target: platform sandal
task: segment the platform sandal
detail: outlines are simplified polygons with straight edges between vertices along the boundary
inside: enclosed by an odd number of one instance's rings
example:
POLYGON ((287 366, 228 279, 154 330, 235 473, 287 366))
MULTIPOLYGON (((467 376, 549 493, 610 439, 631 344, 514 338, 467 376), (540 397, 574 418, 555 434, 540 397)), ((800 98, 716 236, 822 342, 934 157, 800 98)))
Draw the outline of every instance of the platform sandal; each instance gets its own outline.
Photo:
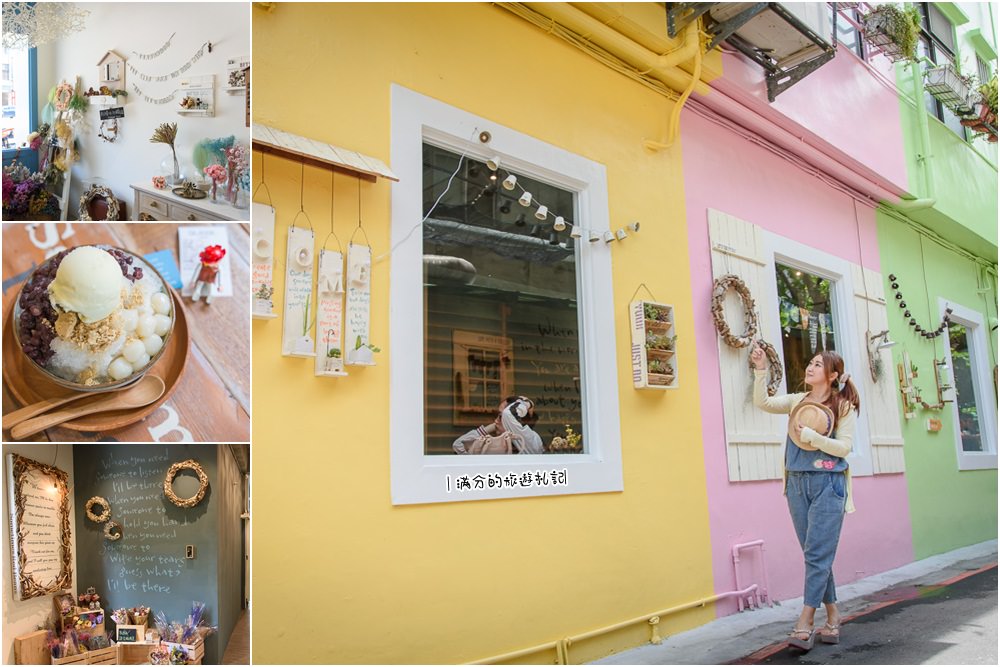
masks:
POLYGON ((789 634, 788 645, 807 651, 812 649, 815 641, 816 631, 812 629, 800 629, 796 628, 789 634))
POLYGON ((840 636, 840 624, 834 624, 826 623, 822 630, 819 631, 819 638, 822 643, 831 644, 839 644, 840 636))

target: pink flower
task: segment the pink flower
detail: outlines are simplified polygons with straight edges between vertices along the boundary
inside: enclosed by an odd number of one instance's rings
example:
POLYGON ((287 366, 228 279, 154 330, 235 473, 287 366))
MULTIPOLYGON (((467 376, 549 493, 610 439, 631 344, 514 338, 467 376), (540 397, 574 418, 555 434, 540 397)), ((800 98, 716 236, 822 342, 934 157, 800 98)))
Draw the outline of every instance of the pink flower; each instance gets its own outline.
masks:
POLYGON ((827 461, 823 461, 823 467, 829 470, 834 468, 835 465, 833 461, 825 460, 827 461))
POLYGON ((213 164, 204 168, 203 171, 210 179, 216 182, 223 182, 227 177, 227 173, 225 167, 217 164, 213 164))
POLYGON ((157 189, 165 189, 166 185, 166 181, 164 176, 154 176, 152 179, 153 186, 157 189))

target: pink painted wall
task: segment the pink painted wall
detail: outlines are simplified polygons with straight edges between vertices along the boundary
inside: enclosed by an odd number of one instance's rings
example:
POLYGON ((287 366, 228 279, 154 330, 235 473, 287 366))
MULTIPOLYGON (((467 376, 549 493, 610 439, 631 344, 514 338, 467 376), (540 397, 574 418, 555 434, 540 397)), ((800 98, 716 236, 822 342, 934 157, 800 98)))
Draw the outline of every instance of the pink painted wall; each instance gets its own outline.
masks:
MULTIPOLYGON (((713 208, 856 263, 860 259, 852 199, 775 154, 687 110, 682 116, 682 148, 697 349, 715 586, 718 593, 736 588, 730 547, 735 544, 764 538, 772 600, 801 597, 804 572, 802 555, 789 518, 780 480, 730 483, 728 475, 717 338, 709 308, 712 280, 707 209, 713 208)), ((914 559, 905 478, 898 474, 854 478, 854 496, 858 511, 846 517, 834 570, 837 581, 842 584, 899 566, 914 559)), ((879 271, 875 216, 873 209, 858 205, 865 266, 879 271)), ((756 580, 753 560, 740 563, 744 586, 756 580)), ((736 611, 736 602, 728 601, 717 605, 720 616, 736 611)))
POLYGON ((883 56, 876 56, 868 65, 845 47, 839 47, 835 58, 778 96, 773 103, 768 103, 763 69, 741 54, 725 54, 723 60, 724 76, 711 85, 746 104, 774 122, 802 136, 804 132, 814 135, 815 140, 838 150, 900 188, 909 189, 902 130, 900 121, 898 95, 892 87, 895 77, 892 64, 883 56))

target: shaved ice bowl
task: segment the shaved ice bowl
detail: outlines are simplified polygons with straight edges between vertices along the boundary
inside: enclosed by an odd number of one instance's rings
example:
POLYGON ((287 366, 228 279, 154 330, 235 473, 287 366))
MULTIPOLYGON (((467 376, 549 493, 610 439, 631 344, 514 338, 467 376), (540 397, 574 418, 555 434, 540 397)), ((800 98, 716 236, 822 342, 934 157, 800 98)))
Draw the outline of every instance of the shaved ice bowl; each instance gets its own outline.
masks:
MULTIPOLYGON (((170 320, 158 349, 152 354, 147 354, 148 362, 141 356, 135 357, 140 364, 127 376, 116 379, 108 375, 108 369, 114 361, 124 359, 122 354, 129 336, 123 335, 104 350, 97 352, 86 351, 57 336, 48 343, 54 354, 44 363, 40 363, 25 351, 25 342, 21 334, 22 295, 39 273, 50 269, 54 258, 48 258, 33 270, 21 287, 14 304, 12 326, 16 343, 26 359, 46 377, 64 388, 82 392, 98 392, 116 390, 136 382, 160 359, 167 347, 175 324, 178 305, 164 279, 153 267, 140 256, 121 248, 103 244, 93 244, 97 249, 118 251, 133 261, 127 267, 130 273, 136 268, 142 269, 142 278, 135 281, 132 285, 142 285, 147 298, 144 307, 151 307, 150 300, 155 293, 165 294, 169 305, 169 313, 163 315, 170 320), (78 369, 92 364, 103 370, 100 380, 89 384, 77 381, 78 369)), ((134 352, 135 340, 128 340, 133 346, 134 352)))

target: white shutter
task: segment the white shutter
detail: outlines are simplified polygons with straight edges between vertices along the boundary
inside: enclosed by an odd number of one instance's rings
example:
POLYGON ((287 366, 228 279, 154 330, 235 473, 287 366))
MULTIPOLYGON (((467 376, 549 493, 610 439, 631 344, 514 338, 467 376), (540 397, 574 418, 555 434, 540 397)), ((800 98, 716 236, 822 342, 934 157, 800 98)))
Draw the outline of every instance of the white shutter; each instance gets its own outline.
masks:
POLYGON ((862 395, 863 410, 867 415, 871 444, 873 469, 875 473, 899 473, 905 470, 903 451, 904 442, 901 428, 895 367, 890 349, 878 353, 883 361, 883 373, 879 383, 873 382, 867 357, 868 343, 867 336, 888 329, 887 309, 882 274, 866 269, 862 278, 862 268, 857 265, 852 265, 856 312, 861 345, 863 366, 853 371, 853 378, 862 395), (871 333, 865 334, 866 325, 871 333))
MULTIPOLYGON (((731 481, 744 481, 781 478, 783 469, 782 455, 786 423, 784 417, 768 414, 752 405, 753 376, 748 364, 749 348, 732 348, 717 336, 726 434, 729 477, 731 481)), ((765 313, 775 307, 770 301, 770 290, 766 286, 773 277, 768 275, 769 265, 763 254, 761 231, 757 226, 709 208, 708 214, 713 276, 718 278, 729 273, 736 275, 745 282, 757 304, 758 313, 762 315, 763 338, 774 345, 781 344, 776 332, 767 330, 765 313)), ((734 330, 743 326, 744 316, 741 301, 734 293, 725 301, 726 320, 734 330)))

